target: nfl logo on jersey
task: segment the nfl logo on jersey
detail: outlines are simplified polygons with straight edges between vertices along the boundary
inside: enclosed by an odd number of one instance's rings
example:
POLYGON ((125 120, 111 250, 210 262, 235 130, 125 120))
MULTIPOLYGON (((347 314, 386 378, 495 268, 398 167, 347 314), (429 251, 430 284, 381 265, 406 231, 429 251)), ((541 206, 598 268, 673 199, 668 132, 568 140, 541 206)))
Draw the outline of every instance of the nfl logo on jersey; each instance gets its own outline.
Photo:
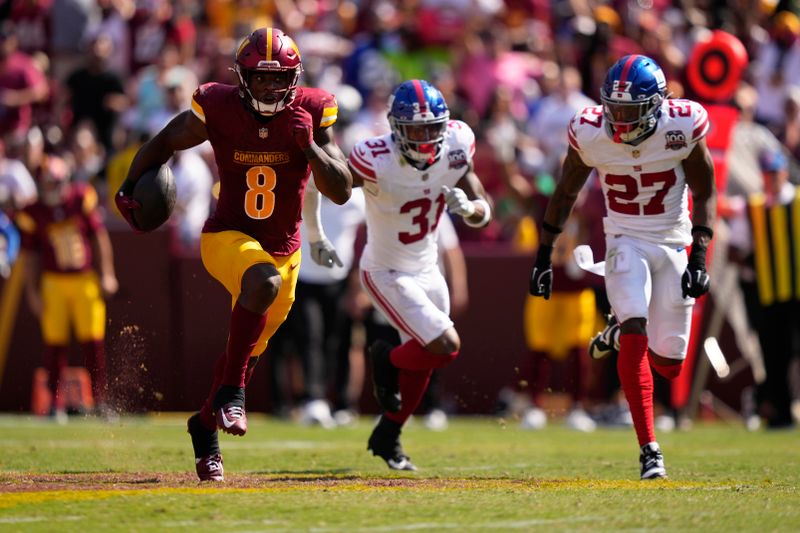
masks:
POLYGON ((265 139, 268 137, 269 133, 268 128, 264 127, 261 127, 258 132, 259 136, 261 139, 265 139))
POLYGON ((678 130, 667 131, 665 135, 666 141, 665 149, 679 150, 686 147, 687 145, 684 133, 678 130))

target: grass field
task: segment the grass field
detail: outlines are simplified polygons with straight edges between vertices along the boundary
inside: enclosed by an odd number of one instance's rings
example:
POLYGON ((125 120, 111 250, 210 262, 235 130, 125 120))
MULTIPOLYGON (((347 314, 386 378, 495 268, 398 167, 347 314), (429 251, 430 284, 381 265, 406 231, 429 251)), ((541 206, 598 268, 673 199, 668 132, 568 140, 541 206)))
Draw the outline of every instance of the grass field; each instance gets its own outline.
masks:
POLYGON ((541 432, 526 432, 492 418, 453 419, 449 430, 435 434, 414 423, 404 432, 404 446, 420 469, 417 473, 394 473, 364 449, 373 421, 363 418, 356 427, 331 430, 301 427, 254 414, 246 438, 221 437, 227 481, 220 484, 199 484, 194 476, 190 440, 185 431, 185 414, 164 414, 124 418, 111 426, 92 420, 72 420, 66 427, 27 417, 0 416, 0 531, 209 531, 305 531, 568 530, 613 531, 622 529, 648 531, 800 531, 800 433, 795 432, 749 433, 735 426, 709 425, 659 436, 670 477, 669 481, 642 482, 638 480, 638 454, 632 429, 580 434, 554 425, 541 432))

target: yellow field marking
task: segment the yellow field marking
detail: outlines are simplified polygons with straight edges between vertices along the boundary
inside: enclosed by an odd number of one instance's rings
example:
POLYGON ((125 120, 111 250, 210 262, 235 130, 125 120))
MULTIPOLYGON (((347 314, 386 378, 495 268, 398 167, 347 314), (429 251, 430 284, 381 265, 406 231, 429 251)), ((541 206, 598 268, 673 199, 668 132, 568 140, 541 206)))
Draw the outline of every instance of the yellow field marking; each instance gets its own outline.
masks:
POLYGON ((0 501, 0 508, 9 508, 21 505, 63 501, 80 501, 97 500, 123 496, 149 496, 171 494, 206 495, 240 493, 262 493, 334 491, 351 492, 368 492, 409 490, 435 492, 463 490, 473 491, 507 489, 528 491, 617 490, 645 491, 654 490, 735 490, 754 485, 731 482, 716 483, 708 482, 693 482, 664 480, 644 482, 636 480, 560 480, 460 479, 438 479, 434 478, 416 479, 407 477, 346 479, 332 477, 321 480, 310 474, 305 480, 302 476, 295 476, 291 479, 266 476, 255 483, 265 483, 257 487, 238 487, 213 484, 195 487, 163 487, 150 489, 88 490, 60 490, 4 493, 0 501))

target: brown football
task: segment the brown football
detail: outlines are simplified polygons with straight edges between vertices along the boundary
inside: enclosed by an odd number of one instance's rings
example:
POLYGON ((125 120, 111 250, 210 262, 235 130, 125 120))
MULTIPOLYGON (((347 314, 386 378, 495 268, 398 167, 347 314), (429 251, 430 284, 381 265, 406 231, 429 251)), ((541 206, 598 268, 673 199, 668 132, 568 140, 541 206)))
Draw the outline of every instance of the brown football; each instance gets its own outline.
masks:
POLYGON ((138 228, 146 232, 152 231, 158 228, 170 217, 176 202, 176 189, 174 177, 169 166, 165 164, 160 167, 147 170, 139 179, 135 185, 132 197, 141 204, 141 208, 133 210, 133 218, 138 228))

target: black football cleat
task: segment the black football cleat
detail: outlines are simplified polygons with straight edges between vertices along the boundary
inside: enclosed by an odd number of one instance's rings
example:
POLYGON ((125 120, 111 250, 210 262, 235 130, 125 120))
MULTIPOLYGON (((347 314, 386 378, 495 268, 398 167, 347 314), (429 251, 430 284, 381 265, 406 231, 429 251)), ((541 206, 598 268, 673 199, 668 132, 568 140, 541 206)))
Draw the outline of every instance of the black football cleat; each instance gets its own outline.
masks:
POLYGON ((373 392, 376 400, 383 411, 394 413, 399 412, 402 406, 399 390, 398 377, 398 368, 393 365, 390 360, 390 353, 393 348, 390 344, 382 340, 377 340, 368 348, 368 354, 372 363, 373 392))
POLYGON ((410 459, 404 452, 399 439, 401 431, 401 425, 394 422, 382 416, 375 427, 368 441, 368 451, 372 451, 373 456, 378 456, 384 459, 390 469, 404 471, 417 471, 416 466, 411 463, 410 459))
POLYGON ((589 354, 592 359, 598 360, 603 359, 619 351, 619 346, 620 326, 615 316, 612 313, 608 319, 607 326, 592 339, 589 345, 589 354))
POLYGON ((192 442, 195 459, 196 472, 200 481, 223 481, 223 462, 219 447, 218 438, 218 432, 215 430, 210 430, 204 426, 200 420, 200 414, 196 413, 189 418, 187 426, 192 442))
POLYGON ((647 480, 665 478, 667 477, 663 456, 657 443, 653 442, 641 447, 640 457, 641 471, 641 480, 647 480))

